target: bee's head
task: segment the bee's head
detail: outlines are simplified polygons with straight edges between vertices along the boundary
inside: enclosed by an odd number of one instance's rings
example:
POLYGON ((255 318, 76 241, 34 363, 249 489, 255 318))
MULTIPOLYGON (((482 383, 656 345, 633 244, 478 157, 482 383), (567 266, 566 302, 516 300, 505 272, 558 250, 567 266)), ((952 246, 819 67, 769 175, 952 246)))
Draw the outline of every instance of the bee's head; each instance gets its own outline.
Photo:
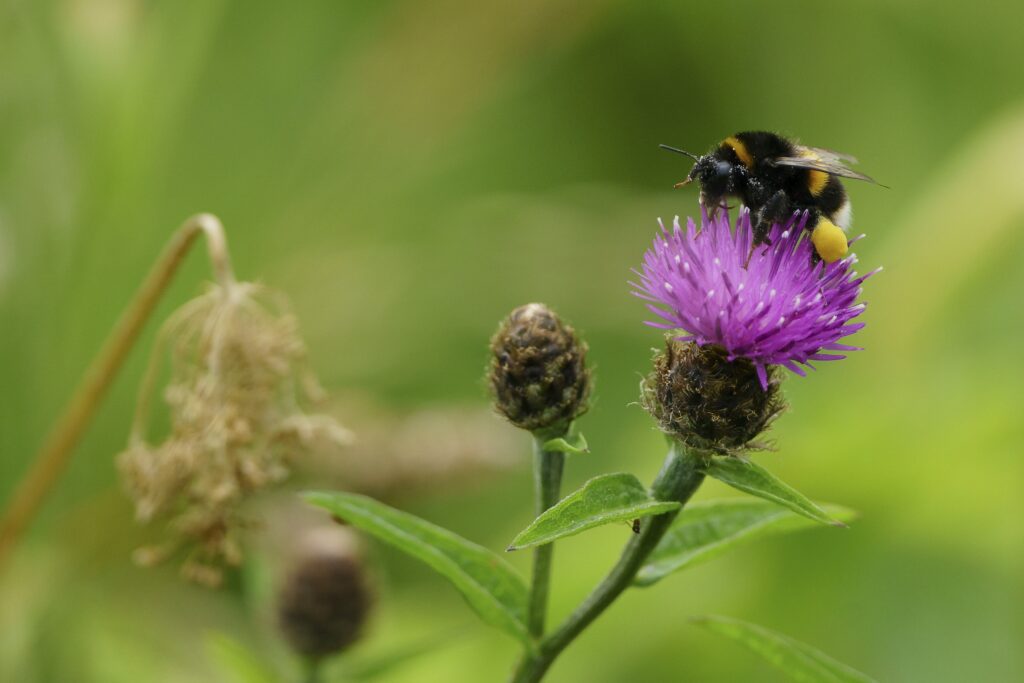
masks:
POLYGON ((722 197, 733 190, 732 181, 734 165, 728 161, 721 158, 714 154, 709 154, 699 157, 687 178, 686 183, 696 180, 701 185, 701 192, 706 204, 714 205, 719 203, 722 197))
POLYGON ((678 188, 695 181, 700 184, 702 196, 706 204, 718 204, 725 195, 735 190, 732 180, 734 175, 734 165, 715 153, 698 156, 677 148, 661 145, 665 149, 688 156, 696 162, 685 180, 674 186, 678 188))

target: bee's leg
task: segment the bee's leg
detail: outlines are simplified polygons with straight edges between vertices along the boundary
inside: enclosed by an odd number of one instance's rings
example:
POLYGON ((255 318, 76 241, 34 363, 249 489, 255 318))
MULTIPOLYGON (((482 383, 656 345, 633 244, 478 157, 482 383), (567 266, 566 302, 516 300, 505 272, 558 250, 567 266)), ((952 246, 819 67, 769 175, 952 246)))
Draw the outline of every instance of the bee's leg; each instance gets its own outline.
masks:
POLYGON ((747 269, 752 258, 754 251, 757 246, 756 240, 752 242, 749 251, 743 266, 744 269, 747 269))
POLYGON ((756 213, 751 214, 751 220, 753 239, 744 265, 744 269, 748 267, 755 249, 761 245, 770 245, 771 241, 768 235, 770 229, 771 223, 762 219, 761 210, 756 213))
POLYGON ((762 207, 759 212, 760 222, 765 225, 765 234, 770 230, 770 226, 774 223, 780 223, 790 216, 793 210, 788 197, 784 190, 779 190, 769 198, 762 207))
POLYGON ((707 196, 702 194, 701 199, 702 204, 705 206, 708 217, 712 221, 716 219, 719 211, 725 204, 725 199, 724 195, 716 197, 707 196))
MULTIPOLYGON (((820 219, 820 215, 816 212, 812 212, 809 217, 806 226, 807 231, 813 234, 814 229, 817 225, 820 219)), ((813 270, 817 265, 823 261, 821 257, 818 253, 817 248, 812 246, 810 258, 810 265, 813 270)))
POLYGON ((791 214, 792 208, 788 197, 784 190, 778 190, 755 212, 751 216, 753 232, 753 240, 750 253, 747 258, 748 265, 756 246, 764 244, 770 245, 769 233, 773 224, 782 222, 791 214))
POLYGON ((761 207, 767 202, 768 196, 768 191, 764 184, 754 177, 748 177, 745 183, 745 191, 743 194, 747 206, 753 210, 756 207, 761 207))
POLYGON ((756 245, 761 245, 763 244, 770 245, 771 241, 769 238, 770 229, 773 222, 772 220, 765 218, 762 211, 758 211, 757 213, 752 215, 752 221, 753 243, 756 245))

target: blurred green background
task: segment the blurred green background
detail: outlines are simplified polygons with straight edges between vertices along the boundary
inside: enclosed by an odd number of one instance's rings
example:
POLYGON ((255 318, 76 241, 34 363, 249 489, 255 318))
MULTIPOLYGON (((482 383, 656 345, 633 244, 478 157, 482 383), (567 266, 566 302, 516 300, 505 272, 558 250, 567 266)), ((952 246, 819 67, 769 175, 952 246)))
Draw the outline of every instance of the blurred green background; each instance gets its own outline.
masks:
MULTIPOLYGON (((1015 2, 934 4, 921 1, 840 3, 522 1, 514 3, 176 0, 1 0, 0 23, 0 500, 5 502, 89 359, 170 234, 189 214, 211 210, 224 220, 238 274, 287 291, 303 324, 314 366, 329 391, 359 393, 400 414, 435 405, 486 406, 482 377, 488 336, 510 308, 536 299, 550 304, 587 337, 598 378, 597 402, 581 423, 594 453, 570 461, 566 490, 599 473, 622 468, 649 479, 662 460, 663 442, 634 400, 658 339, 625 283, 653 234, 656 218, 695 212, 695 190, 672 191, 689 164, 656 148, 661 142, 701 151, 736 129, 771 129, 859 156, 862 169, 893 189, 850 183, 862 268, 887 268, 867 284, 863 352, 785 387, 793 409, 773 430, 779 451, 756 456, 774 472, 812 497, 853 506, 864 515, 849 531, 821 530, 758 543, 623 598, 554 667, 551 681, 781 681, 755 656, 688 624, 690 614, 721 613, 782 630, 884 681, 1024 681, 1024 457, 1024 362, 1021 352, 1024 233, 1024 5, 1015 2)), ((215 593, 178 580, 173 567, 147 571, 131 565, 130 551, 143 536, 119 487, 111 458, 124 446, 137 385, 157 325, 150 324, 64 478, 0 582, 0 679, 7 681, 218 681, 224 676, 203 650, 207 632, 220 631, 263 650, 279 647, 251 616, 238 585, 215 593)), ((362 649, 381 652, 431 633, 463 629, 464 637, 379 679, 386 682, 503 680, 515 656, 514 642, 477 624, 455 591, 414 561, 370 545, 380 605, 362 649)), ((497 550, 531 519, 528 441, 523 436, 521 466, 466 487, 407 496, 400 505, 497 550)), ((553 612, 560 618, 580 600, 617 555, 625 530, 606 527, 558 545, 553 612)), ((209 269, 200 253, 192 255, 158 312, 161 317, 199 291, 209 269)), ((701 496, 733 495, 714 483, 701 496)))

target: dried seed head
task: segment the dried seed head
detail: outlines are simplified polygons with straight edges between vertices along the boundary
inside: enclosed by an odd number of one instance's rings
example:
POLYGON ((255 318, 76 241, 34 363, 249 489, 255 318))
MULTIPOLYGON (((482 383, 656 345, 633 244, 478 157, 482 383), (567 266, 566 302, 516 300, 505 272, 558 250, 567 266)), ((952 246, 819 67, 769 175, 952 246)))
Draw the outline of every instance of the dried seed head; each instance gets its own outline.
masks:
POLYGON ((542 304, 533 303, 517 308, 504 320, 491 340, 492 359, 490 364, 489 379, 496 409, 514 425, 531 431, 546 430, 567 425, 586 410, 591 384, 591 375, 585 364, 587 346, 578 337, 572 327, 564 324, 555 313, 542 304))
POLYGON ((312 532, 291 567, 280 589, 278 599, 278 621, 282 634, 297 653, 312 659, 319 659, 346 649, 359 638, 372 606, 372 595, 368 586, 361 560, 348 531, 340 528, 322 528, 312 532))
POLYGON ((239 509, 248 495, 286 479, 293 461, 312 449, 347 443, 350 434, 328 416, 304 414, 301 403, 317 398, 318 388, 304 365, 305 347, 293 316, 287 312, 280 298, 251 283, 232 283, 218 286, 179 309, 166 323, 159 337, 171 350, 170 380, 164 392, 171 423, 170 433, 163 442, 153 446, 144 439, 148 408, 161 358, 159 347, 154 352, 140 399, 129 447, 117 457, 126 490, 135 502, 137 519, 144 522, 167 515, 175 538, 168 546, 140 551, 136 558, 149 564, 166 557, 183 544, 191 547, 182 573, 200 583, 218 585, 223 565, 238 565, 242 559, 236 532, 247 524, 239 509))
POLYGON ((769 370, 767 390, 762 388, 756 368, 750 360, 741 358, 730 361, 725 351, 717 346, 699 346, 695 343, 668 339, 665 351, 654 358, 654 371, 641 385, 641 402, 658 422, 661 429, 695 450, 721 454, 733 454, 746 449, 761 447, 755 440, 785 408, 773 368, 769 370))

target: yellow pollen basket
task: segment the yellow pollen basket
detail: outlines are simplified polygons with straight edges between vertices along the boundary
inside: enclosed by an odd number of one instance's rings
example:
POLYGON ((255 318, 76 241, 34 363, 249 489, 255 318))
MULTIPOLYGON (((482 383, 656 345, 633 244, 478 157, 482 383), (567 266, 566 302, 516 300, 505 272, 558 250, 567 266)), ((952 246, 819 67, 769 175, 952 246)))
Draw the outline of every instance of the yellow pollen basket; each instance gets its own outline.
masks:
POLYGON ((822 217, 813 230, 811 240, 820 258, 827 263, 832 263, 844 257, 848 251, 848 244, 846 235, 842 229, 826 218, 822 217))

